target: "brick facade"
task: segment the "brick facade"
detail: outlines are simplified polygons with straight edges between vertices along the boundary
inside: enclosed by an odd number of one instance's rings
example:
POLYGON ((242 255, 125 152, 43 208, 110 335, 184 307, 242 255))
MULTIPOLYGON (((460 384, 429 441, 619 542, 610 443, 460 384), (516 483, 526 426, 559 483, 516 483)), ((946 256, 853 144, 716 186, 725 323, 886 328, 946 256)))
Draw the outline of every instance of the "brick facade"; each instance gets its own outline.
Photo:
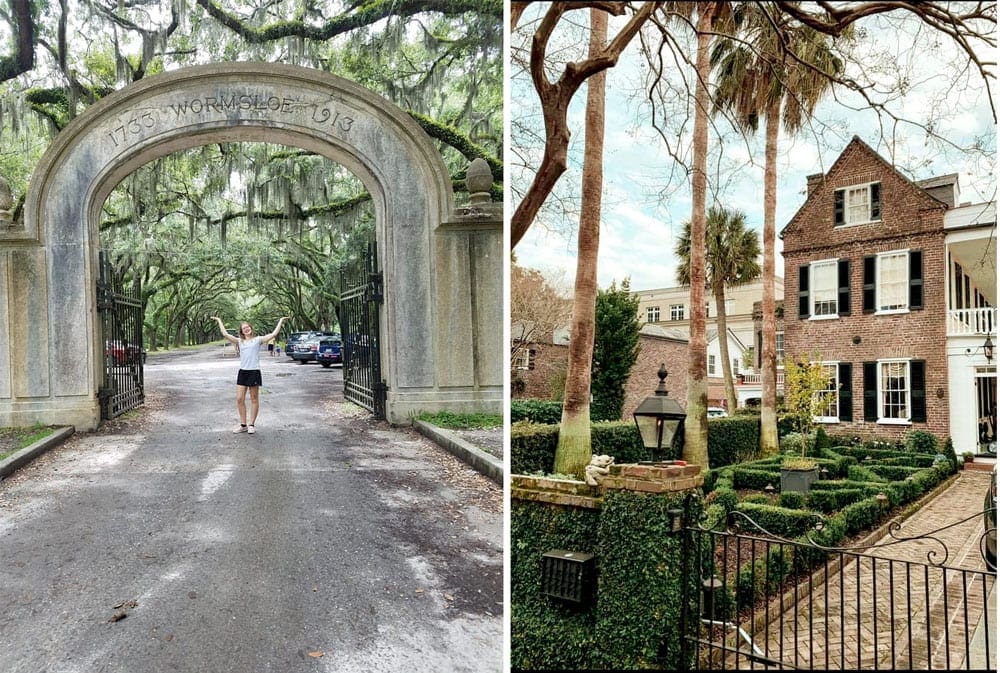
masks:
POLYGON ((564 384, 568 357, 568 346, 559 344, 529 344, 530 361, 529 368, 522 368, 515 366, 511 368, 511 397, 515 399, 556 399, 561 397, 561 388, 564 384))
POLYGON ((640 350, 626 386, 623 408, 623 420, 632 420, 632 413, 646 397, 653 394, 659 382, 657 373, 662 362, 669 372, 665 382, 669 396, 679 402, 682 407, 686 407, 687 395, 687 380, 688 344, 686 340, 640 334, 640 350))
MULTIPOLYGON (((897 439, 911 429, 927 430, 944 439, 949 433, 949 408, 946 333, 944 214, 947 206, 904 177, 856 136, 825 175, 809 176, 809 197, 781 234, 784 242, 785 278, 784 327, 786 356, 794 358, 805 352, 811 360, 850 365, 850 381, 841 381, 841 390, 851 398, 842 410, 851 417, 826 426, 829 433, 858 433, 897 439), (915 362, 910 367, 924 366, 923 390, 909 390, 910 415, 922 393, 926 401, 926 422, 913 421, 903 424, 865 420, 865 364, 893 358, 915 362), (874 263, 865 259, 888 251, 908 251, 908 308, 902 312, 881 314, 865 310, 874 297, 869 281, 866 299, 865 274, 871 275, 874 263), (808 287, 810 274, 800 270, 819 260, 837 260, 837 317, 801 316, 800 277, 808 287), (877 182, 881 194, 870 193, 870 202, 880 204, 880 220, 864 224, 835 226, 835 192, 845 188, 877 182), (917 308, 913 297, 922 298, 922 307, 917 308)), ((869 387, 869 403, 882 410, 882 393, 869 387)), ((912 368, 908 386, 919 385, 920 377, 912 368)), ((808 313, 813 310, 814 295, 804 296, 808 313)))

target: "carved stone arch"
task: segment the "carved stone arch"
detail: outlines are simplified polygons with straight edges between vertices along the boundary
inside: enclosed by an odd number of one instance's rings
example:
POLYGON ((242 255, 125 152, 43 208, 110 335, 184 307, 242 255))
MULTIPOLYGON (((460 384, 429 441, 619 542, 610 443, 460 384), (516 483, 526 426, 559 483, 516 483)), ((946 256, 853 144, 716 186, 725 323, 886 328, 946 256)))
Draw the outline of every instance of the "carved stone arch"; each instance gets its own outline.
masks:
POLYGON ((404 423, 418 410, 499 410, 502 397, 501 222, 478 215, 472 226, 456 216, 450 176, 431 140, 403 110, 359 85, 324 72, 293 66, 258 63, 226 63, 187 68, 144 79, 115 93, 87 109, 57 137, 34 172, 26 201, 23 226, 0 228, 0 314, 9 318, 0 322, 0 426, 39 422, 95 428, 99 418, 97 392, 102 347, 98 344, 95 287, 98 221, 102 204, 120 180, 150 160, 205 143, 257 141, 296 146, 325 156, 349 168, 371 192, 376 214, 376 238, 385 276, 386 297, 382 324, 383 370, 388 388, 387 416, 391 422, 404 423))

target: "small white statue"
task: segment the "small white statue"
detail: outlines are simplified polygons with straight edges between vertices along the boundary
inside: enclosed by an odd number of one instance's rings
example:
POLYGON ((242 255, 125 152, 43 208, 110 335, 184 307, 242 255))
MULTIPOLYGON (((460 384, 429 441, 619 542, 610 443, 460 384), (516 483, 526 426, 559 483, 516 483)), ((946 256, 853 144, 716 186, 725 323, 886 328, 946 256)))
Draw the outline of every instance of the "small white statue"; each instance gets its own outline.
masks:
POLYGON ((614 457, 606 455, 594 455, 590 463, 585 469, 585 480, 587 484, 594 486, 598 485, 600 480, 609 474, 610 470, 610 465, 614 464, 614 457))

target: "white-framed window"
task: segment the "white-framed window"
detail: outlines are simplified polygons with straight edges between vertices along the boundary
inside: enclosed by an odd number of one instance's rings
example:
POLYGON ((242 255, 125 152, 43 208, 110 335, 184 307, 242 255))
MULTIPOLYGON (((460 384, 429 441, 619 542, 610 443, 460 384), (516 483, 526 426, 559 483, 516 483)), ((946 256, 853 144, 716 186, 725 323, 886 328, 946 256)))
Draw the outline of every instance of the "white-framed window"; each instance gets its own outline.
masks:
POLYGON ((878 421, 886 423, 909 423, 911 406, 910 393, 910 360, 879 360, 878 365, 878 421))
POLYGON ((675 304, 670 306, 670 321, 679 321, 685 319, 685 308, 684 304, 675 304))
POLYGON ((732 374, 735 376, 740 373, 740 359, 735 356, 732 360, 732 374))
POLYGON ((784 346, 784 331, 776 332, 776 343, 775 345, 776 359, 778 367, 783 367, 783 363, 785 355, 784 346))
POLYGON ((519 370, 525 370, 534 369, 535 349, 522 348, 515 356, 514 363, 514 367, 519 370))
POLYGON ((833 259, 812 262, 809 269, 810 277, 810 297, 811 317, 816 318, 832 318, 838 316, 838 259, 833 259))
POLYGON ((827 423, 839 423, 839 394, 840 388, 837 362, 823 362, 822 366, 827 376, 827 385, 825 389, 814 393, 819 403, 816 408, 818 413, 814 418, 814 422, 827 423))
POLYGON ((878 254, 876 258, 876 313, 892 313, 908 311, 909 303, 909 250, 901 250, 878 254))
POLYGON ((716 356, 713 354, 708 354, 707 373, 712 376, 716 375, 716 356))
POLYGON ((834 221, 836 226, 850 226, 881 221, 881 186, 879 182, 855 185, 834 191, 834 221))
POLYGON ((660 310, 659 306, 650 306, 652 307, 647 307, 646 312, 647 322, 649 323, 658 322, 660 318, 660 310))

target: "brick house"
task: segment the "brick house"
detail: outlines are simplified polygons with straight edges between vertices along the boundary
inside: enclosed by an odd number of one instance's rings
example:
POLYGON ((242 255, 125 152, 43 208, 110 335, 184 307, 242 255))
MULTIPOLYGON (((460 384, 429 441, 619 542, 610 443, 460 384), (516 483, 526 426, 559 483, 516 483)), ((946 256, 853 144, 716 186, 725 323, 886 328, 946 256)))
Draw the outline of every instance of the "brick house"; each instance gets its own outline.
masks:
POLYGON ((958 205, 958 179, 954 174, 917 182, 908 179, 856 136, 826 173, 807 176, 807 199, 783 230, 785 277, 784 349, 791 358, 803 353, 827 366, 834 399, 817 421, 829 424, 829 432, 855 432, 896 439, 912 429, 923 429, 943 438, 952 436, 957 452, 984 450, 995 440, 995 430, 979 435, 980 418, 995 428, 996 373, 983 352, 984 337, 995 330, 996 308, 995 233, 995 204, 958 205))
POLYGON ((659 382, 657 373, 661 364, 665 364, 668 372, 665 382, 668 395, 679 402, 682 407, 686 406, 687 390, 688 337, 683 331, 646 323, 640 330, 639 351, 636 361, 632 368, 626 385, 623 406, 622 420, 632 420, 632 413, 646 397, 653 394, 659 382))

